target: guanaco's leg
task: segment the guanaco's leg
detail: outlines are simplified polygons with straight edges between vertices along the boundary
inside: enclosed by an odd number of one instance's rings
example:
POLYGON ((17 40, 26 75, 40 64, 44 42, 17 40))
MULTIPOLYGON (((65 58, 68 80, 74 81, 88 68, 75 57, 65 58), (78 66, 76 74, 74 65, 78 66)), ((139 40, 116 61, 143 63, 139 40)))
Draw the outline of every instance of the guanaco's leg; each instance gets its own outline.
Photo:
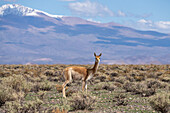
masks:
POLYGON ((85 83, 86 95, 87 93, 87 82, 85 82, 85 83))
POLYGON ((66 86, 69 82, 69 80, 68 80, 64 82, 62 86, 63 90, 62 93, 63 91, 63 97, 66 98, 65 89, 66 86))
POLYGON ((85 88, 86 90, 86 94, 87 92, 87 83, 88 82, 84 81, 82 83, 82 89, 83 93, 85 88))

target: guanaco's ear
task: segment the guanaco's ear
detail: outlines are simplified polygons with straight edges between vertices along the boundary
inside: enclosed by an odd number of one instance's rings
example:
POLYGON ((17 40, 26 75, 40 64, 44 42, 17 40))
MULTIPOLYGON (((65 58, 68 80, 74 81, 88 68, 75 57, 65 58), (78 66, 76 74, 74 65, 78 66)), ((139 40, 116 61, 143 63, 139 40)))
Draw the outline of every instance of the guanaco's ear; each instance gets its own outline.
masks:
POLYGON ((94 55, 96 58, 96 53, 94 51, 94 55))
POLYGON ((99 56, 103 55, 102 54, 101 52, 99 56))

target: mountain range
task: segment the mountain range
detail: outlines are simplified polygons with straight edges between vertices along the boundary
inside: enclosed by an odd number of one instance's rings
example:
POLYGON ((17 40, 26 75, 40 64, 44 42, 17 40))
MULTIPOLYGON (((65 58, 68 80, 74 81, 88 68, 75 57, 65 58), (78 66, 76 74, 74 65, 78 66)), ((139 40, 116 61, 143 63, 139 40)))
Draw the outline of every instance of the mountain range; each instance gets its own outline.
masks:
POLYGON ((42 11, 26 7, 21 5, 15 4, 7 4, 0 7, 0 64, 90 64, 94 62, 94 58, 93 53, 95 52, 98 54, 103 52, 101 63, 110 64, 170 64, 170 34, 163 33, 154 31, 144 31, 138 30, 121 25, 113 22, 107 23, 100 23, 87 20, 77 17, 66 16, 58 15, 52 15, 42 11))

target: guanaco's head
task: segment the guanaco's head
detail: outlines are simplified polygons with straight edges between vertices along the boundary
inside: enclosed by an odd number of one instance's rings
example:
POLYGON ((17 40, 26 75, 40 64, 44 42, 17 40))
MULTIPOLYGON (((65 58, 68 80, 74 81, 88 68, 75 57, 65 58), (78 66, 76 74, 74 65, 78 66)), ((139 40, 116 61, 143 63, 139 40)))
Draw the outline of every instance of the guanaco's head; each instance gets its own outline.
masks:
POLYGON ((101 52, 100 55, 96 55, 96 53, 94 53, 95 58, 95 62, 100 62, 100 58, 102 54, 101 52))

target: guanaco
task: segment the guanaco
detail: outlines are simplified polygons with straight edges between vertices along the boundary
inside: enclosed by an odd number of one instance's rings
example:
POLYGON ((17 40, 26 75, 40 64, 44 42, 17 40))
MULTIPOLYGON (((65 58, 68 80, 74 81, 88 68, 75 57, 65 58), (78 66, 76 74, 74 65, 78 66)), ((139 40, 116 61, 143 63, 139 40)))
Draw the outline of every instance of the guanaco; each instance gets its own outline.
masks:
POLYGON ((93 67, 94 68, 88 69, 84 67, 78 66, 71 66, 64 69, 64 75, 65 81, 62 85, 62 87, 63 97, 66 98, 65 89, 65 88, 67 84, 72 82, 72 80, 82 80, 82 89, 83 93, 85 88, 86 90, 86 94, 87 92, 87 81, 91 79, 97 71, 102 53, 99 53, 101 54, 97 56, 95 52, 94 54, 95 58, 95 63, 93 67))

